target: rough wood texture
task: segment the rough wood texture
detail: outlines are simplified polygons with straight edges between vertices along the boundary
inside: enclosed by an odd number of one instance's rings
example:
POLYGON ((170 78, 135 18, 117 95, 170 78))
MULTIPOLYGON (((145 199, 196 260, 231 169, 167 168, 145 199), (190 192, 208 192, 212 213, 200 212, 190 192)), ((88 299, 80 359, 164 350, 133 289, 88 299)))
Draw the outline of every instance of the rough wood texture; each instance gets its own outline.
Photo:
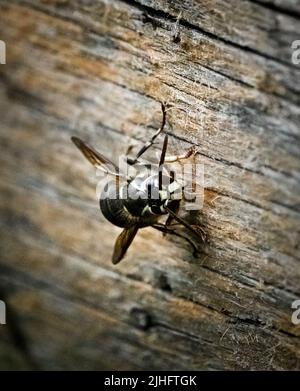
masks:
POLYGON ((1 101, 1 256, 0 271, 1 296, 7 303, 10 316, 8 324, 0 327, 0 368, 76 369, 300 369, 300 328, 291 323, 291 303, 300 297, 300 184, 300 68, 291 63, 291 42, 299 37, 300 25, 299 0, 228 1, 154 0, 126 1, 0 0, 1 13, 6 21, 0 25, 0 38, 7 43, 7 64, 0 67, 1 101), (139 145, 153 134, 160 121, 160 100, 175 106, 168 114, 168 127, 173 149, 180 152, 194 144, 198 147, 197 161, 205 166, 205 206, 196 218, 210 238, 198 258, 193 258, 189 247, 183 242, 162 236, 149 228, 141 231, 121 265, 113 266, 110 261, 114 240, 120 230, 106 222, 99 212, 95 195, 95 173, 69 141, 73 134, 89 141, 112 158, 125 151, 132 140, 139 145))

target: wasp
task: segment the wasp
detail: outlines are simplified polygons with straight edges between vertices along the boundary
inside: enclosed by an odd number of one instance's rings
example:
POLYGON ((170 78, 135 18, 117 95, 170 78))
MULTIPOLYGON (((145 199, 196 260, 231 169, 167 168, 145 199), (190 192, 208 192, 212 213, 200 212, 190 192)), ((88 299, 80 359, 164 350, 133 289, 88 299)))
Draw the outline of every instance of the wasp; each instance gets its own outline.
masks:
MULTIPOLYGON (((166 164, 186 159, 195 154, 195 150, 192 146, 184 155, 166 156, 168 144, 168 135, 166 134, 164 139, 156 174, 131 177, 127 177, 122 174, 116 164, 99 152, 77 137, 72 137, 71 140, 93 166, 100 169, 114 178, 106 183, 100 197, 100 208, 105 218, 114 225, 123 228, 115 243, 112 258, 113 265, 119 263, 124 257, 139 229, 146 227, 151 227, 162 232, 183 238, 190 243, 196 253, 198 249, 194 242, 188 237, 177 231, 176 226, 182 226, 204 241, 204 234, 203 230, 190 224, 178 215, 184 187, 175 181, 174 171, 167 175, 163 173, 166 164), (167 214, 166 222, 161 224, 160 219, 167 214)), ((165 105, 161 103, 162 111, 162 122, 160 127, 148 142, 144 144, 133 159, 127 156, 127 164, 133 166, 140 164, 140 158, 155 142, 157 138, 163 131, 166 121, 166 110, 165 105)))

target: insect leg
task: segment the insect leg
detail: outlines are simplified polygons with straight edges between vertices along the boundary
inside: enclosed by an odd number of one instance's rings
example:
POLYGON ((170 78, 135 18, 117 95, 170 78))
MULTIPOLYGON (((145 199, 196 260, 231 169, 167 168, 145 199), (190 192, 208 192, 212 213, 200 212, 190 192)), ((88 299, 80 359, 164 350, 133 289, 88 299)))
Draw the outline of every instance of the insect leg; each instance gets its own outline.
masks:
MULTIPOLYGON (((206 235, 206 234, 203 228, 199 226, 194 225, 190 225, 192 228, 199 232, 203 241, 205 241, 206 235)), ((168 227, 172 228, 175 227, 182 226, 182 223, 177 222, 173 222, 173 218, 172 216, 168 216, 171 218, 171 223, 168 224, 168 227)), ((166 221, 165 226, 167 222, 168 221, 166 221)))
POLYGON ((164 225, 158 223, 151 226, 152 227, 157 230, 164 233, 165 234, 170 234, 181 238, 186 240, 192 247, 194 252, 193 253, 194 256, 197 256, 196 255, 199 251, 197 247, 193 241, 189 238, 182 234, 175 231, 174 229, 168 228, 164 225))
POLYGON ((170 209, 171 208, 166 207, 167 212, 176 220, 181 224, 184 226, 197 236, 204 242, 205 241, 205 237, 204 232, 203 230, 199 228, 199 230, 195 228, 180 217, 170 209))
MULTIPOLYGON (((172 222, 174 219, 174 217, 169 214, 165 223, 166 226, 170 226, 172 222)), ((177 215, 178 212, 180 207, 180 201, 179 201, 174 209, 174 213, 177 215)), ((180 224, 178 223, 177 223, 178 225, 180 224)))
POLYGON ((165 158, 165 163, 173 163, 178 161, 187 159, 192 156, 196 154, 197 151, 196 150, 195 146, 193 146, 189 148, 185 153, 181 155, 167 156, 165 158))
POLYGON ((136 164, 140 156, 146 152, 154 143, 156 139, 163 130, 166 122, 166 111, 165 107, 163 103, 161 103, 162 112, 163 116, 161 126, 148 142, 141 148, 134 159, 127 158, 127 163, 131 165, 132 165, 136 164))

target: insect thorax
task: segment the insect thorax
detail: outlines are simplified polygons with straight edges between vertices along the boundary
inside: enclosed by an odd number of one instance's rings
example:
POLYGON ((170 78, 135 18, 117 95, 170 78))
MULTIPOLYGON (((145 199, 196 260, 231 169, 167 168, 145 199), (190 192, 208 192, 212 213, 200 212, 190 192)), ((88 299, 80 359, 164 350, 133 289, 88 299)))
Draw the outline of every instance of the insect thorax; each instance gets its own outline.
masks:
POLYGON ((147 226, 156 222, 159 217, 167 213, 166 206, 171 207, 173 204, 178 202, 178 197, 175 201, 173 195, 169 192, 169 184, 161 186, 159 190, 158 174, 147 178, 137 177, 131 181, 118 187, 115 181, 108 182, 105 187, 100 198, 100 207, 103 214, 109 221, 115 225, 122 227, 129 227, 133 225, 147 226))

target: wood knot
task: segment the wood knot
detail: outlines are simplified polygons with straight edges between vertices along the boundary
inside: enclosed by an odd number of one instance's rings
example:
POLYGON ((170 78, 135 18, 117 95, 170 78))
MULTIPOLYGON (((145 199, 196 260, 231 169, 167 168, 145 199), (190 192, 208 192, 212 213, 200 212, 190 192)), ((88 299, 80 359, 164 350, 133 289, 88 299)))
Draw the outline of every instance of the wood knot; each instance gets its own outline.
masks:
POLYGON ((172 288, 168 280, 168 278, 166 274, 158 270, 154 277, 155 279, 155 287, 156 287, 166 292, 172 292, 172 288))
POLYGON ((130 310, 130 314, 131 320, 134 326, 141 330, 145 330, 149 329, 152 325, 152 319, 150 314, 145 310, 141 308, 140 308, 135 307, 130 310))

